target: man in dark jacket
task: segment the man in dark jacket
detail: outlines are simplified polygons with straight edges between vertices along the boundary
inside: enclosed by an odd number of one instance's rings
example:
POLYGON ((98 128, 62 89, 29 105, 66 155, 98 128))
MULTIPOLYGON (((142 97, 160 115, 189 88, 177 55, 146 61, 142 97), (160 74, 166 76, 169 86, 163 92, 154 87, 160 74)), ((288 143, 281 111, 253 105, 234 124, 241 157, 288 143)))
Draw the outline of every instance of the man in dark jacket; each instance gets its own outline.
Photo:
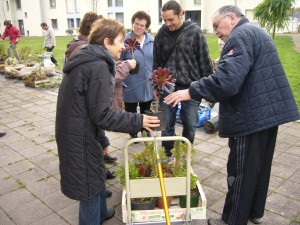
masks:
POLYGON ((266 201, 270 176, 273 154, 275 148, 278 126, 299 119, 299 112, 273 41, 265 31, 247 20, 236 6, 224 6, 213 15, 212 20, 215 34, 225 42, 215 74, 209 76, 192 83, 189 89, 178 91, 165 98, 165 103, 175 105, 179 102, 192 99, 199 100, 203 98, 211 102, 219 102, 219 136, 228 138, 230 151, 227 165, 228 181, 228 190, 221 219, 209 219, 207 224, 214 225, 228 224, 233 225, 246 225, 249 219, 256 224, 260 223, 260 219, 263 215, 266 201))
MULTIPOLYGON (((168 1, 163 6, 161 10, 162 17, 165 23, 159 30, 154 41, 153 64, 153 71, 159 67, 170 69, 173 74, 176 74, 176 83, 175 90, 180 90, 188 88, 192 82, 198 80, 203 77, 207 76, 212 73, 212 66, 205 37, 199 27, 195 24, 189 21, 183 21, 184 16, 184 12, 179 4, 175 1, 168 1)), ((198 118, 199 102, 192 100, 182 102, 181 107, 180 116, 183 126, 182 136, 187 138, 193 144, 197 124, 199 120, 198 118)), ((162 106, 163 102, 161 100, 161 107, 166 109, 167 113, 167 120, 166 129, 162 132, 162 136, 175 136, 175 127, 177 107, 162 106)), ((163 142, 167 155, 171 155, 170 151, 173 146, 173 142, 163 142)))
POLYGON ((124 50, 123 40, 125 33, 124 26, 114 20, 104 19, 94 23, 89 38, 89 44, 81 49, 72 57, 68 61, 63 70, 66 74, 60 86, 57 103, 56 125, 55 130, 60 164, 61 186, 62 192, 71 199, 80 200, 79 213, 79 225, 99 225, 114 215, 114 209, 107 210, 105 186, 106 171, 104 162, 102 146, 97 139, 97 133, 100 129, 105 130, 128 133, 131 132, 137 132, 143 127, 150 131, 152 127, 159 127, 159 121, 157 117, 143 115, 116 111, 112 110, 112 106, 113 92, 115 84, 115 65, 114 58, 118 59, 122 50, 124 50))

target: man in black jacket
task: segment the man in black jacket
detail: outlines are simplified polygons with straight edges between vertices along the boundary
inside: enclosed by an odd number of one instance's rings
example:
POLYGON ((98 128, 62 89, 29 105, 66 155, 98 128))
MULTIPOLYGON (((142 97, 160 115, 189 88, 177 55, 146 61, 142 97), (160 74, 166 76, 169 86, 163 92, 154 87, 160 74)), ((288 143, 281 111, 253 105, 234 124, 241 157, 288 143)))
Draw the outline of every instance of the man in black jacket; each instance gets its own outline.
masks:
POLYGON ((228 181, 228 190, 221 219, 209 219, 207 224, 214 225, 246 225, 249 219, 256 224, 260 223, 260 219, 263 215, 267 196, 273 155, 275 148, 278 126, 282 124, 300 119, 298 110, 286 76, 278 56, 274 42, 266 32, 256 25, 248 21, 236 6, 224 6, 213 15, 212 21, 215 34, 226 43, 225 44, 215 73, 192 83, 189 89, 178 91, 165 98, 165 103, 175 105, 179 102, 194 99, 199 101, 203 98, 211 102, 219 102, 219 136, 230 138, 228 143, 230 150, 227 166, 228 181))
MULTIPOLYGON (((162 17, 165 23, 159 30, 154 41, 153 66, 153 71, 159 67, 170 69, 173 74, 176 74, 176 81, 175 90, 180 90, 188 88, 192 82, 198 80, 203 77, 207 76, 212 73, 212 64, 210 58, 205 36, 203 34, 198 25, 189 21, 183 21, 184 16, 184 12, 179 4, 175 1, 168 1, 163 6, 161 10, 162 17)), ((181 103, 180 116, 183 126, 182 136, 187 138, 193 144, 197 124, 199 120, 198 116, 199 102, 192 100, 181 103)), ((175 127, 177 107, 163 106, 163 102, 161 100, 161 108, 165 108, 167 112, 167 120, 166 129, 162 132, 162 136, 175 136, 175 127)), ((173 142, 163 142, 167 155, 171 155, 170 151, 173 147, 173 142)))

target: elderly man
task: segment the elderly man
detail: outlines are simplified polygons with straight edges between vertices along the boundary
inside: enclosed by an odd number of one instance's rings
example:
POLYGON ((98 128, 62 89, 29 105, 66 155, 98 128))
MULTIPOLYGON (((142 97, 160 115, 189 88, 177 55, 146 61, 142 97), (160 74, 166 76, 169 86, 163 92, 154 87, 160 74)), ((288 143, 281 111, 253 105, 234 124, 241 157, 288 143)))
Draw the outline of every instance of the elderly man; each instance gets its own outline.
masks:
POLYGON ((219 136, 228 138, 230 151, 227 166, 228 179, 227 177, 228 189, 221 219, 208 219, 208 225, 221 225, 225 224, 236 225, 246 225, 249 219, 256 224, 260 223, 260 218, 263 216, 269 184, 272 161, 277 136, 278 126, 282 124, 300 119, 298 110, 286 76, 278 56, 274 42, 266 32, 256 25, 248 21, 236 6, 225 6, 216 11, 212 18, 214 32, 225 44, 215 73, 192 83, 188 89, 175 92, 165 98, 165 103, 175 105, 179 102, 194 99, 199 101, 203 98, 211 102, 219 102, 219 136))

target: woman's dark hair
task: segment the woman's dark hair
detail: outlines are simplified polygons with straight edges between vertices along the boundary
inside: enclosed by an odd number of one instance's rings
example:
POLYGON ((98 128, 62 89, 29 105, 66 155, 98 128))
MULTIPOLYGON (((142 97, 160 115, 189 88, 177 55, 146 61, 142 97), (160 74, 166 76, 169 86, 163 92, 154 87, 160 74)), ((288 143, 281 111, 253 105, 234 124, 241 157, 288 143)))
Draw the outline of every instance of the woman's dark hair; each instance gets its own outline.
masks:
POLYGON ((98 44, 104 46, 104 38, 108 38, 110 44, 113 44, 116 37, 120 34, 122 34, 124 38, 126 32, 123 25, 117 21, 112 19, 101 19, 103 20, 98 20, 93 23, 91 29, 90 35, 88 37, 88 43, 91 44, 98 44))
POLYGON ((174 15, 179 15, 180 12, 183 11, 183 10, 178 2, 174 1, 175 0, 171 0, 167 2, 166 2, 163 6, 161 10, 163 12, 170 10, 173 10, 174 11, 174 15))
POLYGON ((5 20, 4 22, 4 26, 10 26, 11 25, 11 21, 9 20, 5 20))
POLYGON ((103 18, 102 15, 98 15, 97 13, 90 11, 85 14, 81 22, 80 23, 79 33, 82 35, 87 36, 90 34, 92 24, 97 20, 103 18))
POLYGON ((146 28, 148 29, 151 24, 151 18, 149 14, 148 14, 144 11, 138 11, 132 16, 131 21, 132 25, 137 17, 139 20, 144 19, 147 21, 146 24, 146 28))

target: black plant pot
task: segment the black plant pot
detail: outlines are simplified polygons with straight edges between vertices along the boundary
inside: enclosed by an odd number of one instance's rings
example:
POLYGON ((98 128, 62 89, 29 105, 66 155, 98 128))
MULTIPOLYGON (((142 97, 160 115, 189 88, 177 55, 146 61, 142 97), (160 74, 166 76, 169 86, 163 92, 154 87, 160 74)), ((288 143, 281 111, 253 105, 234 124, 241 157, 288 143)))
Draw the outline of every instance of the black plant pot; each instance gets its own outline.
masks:
POLYGON ((166 111, 162 111, 154 112, 150 110, 145 111, 145 114, 151 116, 155 116, 159 118, 160 122, 160 126, 159 127, 151 128, 155 131, 160 131, 165 129, 166 125, 167 117, 167 113, 166 111))
POLYGON ((149 200, 145 201, 145 200, 141 202, 136 200, 132 199, 131 204, 131 210, 153 210, 155 208, 156 204, 156 198, 150 198, 149 200))
POLYGON ((134 69, 130 70, 129 74, 130 72, 130 74, 134 74, 138 73, 139 69, 139 64, 140 66, 139 62, 136 62, 136 67, 134 69))

